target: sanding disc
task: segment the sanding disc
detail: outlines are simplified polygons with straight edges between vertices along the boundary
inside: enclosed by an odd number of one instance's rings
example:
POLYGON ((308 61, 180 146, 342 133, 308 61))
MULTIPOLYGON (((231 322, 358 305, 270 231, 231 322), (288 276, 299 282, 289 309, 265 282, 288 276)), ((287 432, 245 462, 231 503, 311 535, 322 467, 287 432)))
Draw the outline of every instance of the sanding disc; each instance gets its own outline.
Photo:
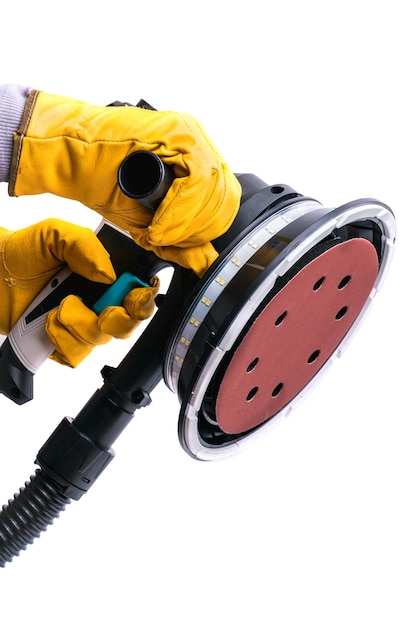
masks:
POLYGON ((255 428, 276 414, 297 396, 312 379, 337 348, 361 311, 374 285, 378 271, 378 257, 374 246, 366 239, 356 238, 339 244, 327 250, 304 266, 270 301, 254 321, 238 346, 226 370, 218 390, 216 401, 216 418, 219 426, 225 433, 236 434, 255 428))

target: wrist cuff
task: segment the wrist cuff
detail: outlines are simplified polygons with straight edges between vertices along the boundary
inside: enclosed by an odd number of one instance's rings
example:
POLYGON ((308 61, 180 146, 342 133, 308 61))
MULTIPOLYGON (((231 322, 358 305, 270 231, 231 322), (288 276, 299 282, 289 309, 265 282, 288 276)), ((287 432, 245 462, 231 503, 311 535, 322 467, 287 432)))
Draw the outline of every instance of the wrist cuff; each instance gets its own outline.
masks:
POLYGON ((13 134, 18 130, 29 93, 31 89, 19 85, 8 84, 4 85, 0 85, 0 182, 8 182, 13 148, 13 134))

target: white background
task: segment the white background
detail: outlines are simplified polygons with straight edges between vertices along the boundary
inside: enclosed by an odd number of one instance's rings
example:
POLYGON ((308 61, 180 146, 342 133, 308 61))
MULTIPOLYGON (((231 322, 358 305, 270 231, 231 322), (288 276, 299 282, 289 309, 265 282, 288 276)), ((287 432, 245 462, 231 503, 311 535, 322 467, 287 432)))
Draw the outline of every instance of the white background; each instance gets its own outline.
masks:
MULTIPOLYGON (((415 355, 416 146, 415 29, 411 0, 292 1, 222 2, 93 2, 74 0, 65 5, 43 1, 11 3, 1 13, 1 82, 18 83, 100 104, 119 99, 135 103, 142 96, 157 107, 188 111, 202 121, 235 172, 253 172, 269 184, 285 183, 331 207, 362 197, 374 197, 390 205, 397 217, 398 241, 394 263, 373 308, 349 349, 309 398, 277 428, 240 455, 220 463, 199 463, 186 456, 177 440, 178 399, 161 384, 154 393, 152 406, 140 412, 115 444, 116 458, 85 497, 71 505, 46 533, 0 572, 1 624, 84 625, 237 625, 249 623, 265 626, 416 625, 417 556, 415 355)), ((115 342, 97 351, 74 372, 49 362, 35 378, 36 400, 21 408, 0 397, 0 500, 6 503, 33 471, 37 451, 64 415, 75 416, 102 381, 99 372, 103 364, 116 365, 128 349, 128 342, 115 342)), ((98 217, 79 205, 48 196, 9 198, 5 184, 1 187, 1 225, 14 229, 53 215, 94 227, 98 217)))

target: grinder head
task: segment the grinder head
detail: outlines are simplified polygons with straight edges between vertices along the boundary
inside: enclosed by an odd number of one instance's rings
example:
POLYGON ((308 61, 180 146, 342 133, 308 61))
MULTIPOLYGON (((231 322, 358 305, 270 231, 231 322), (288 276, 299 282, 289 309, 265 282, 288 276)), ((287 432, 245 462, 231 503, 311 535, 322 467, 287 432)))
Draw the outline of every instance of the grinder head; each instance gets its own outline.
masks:
MULTIPOLYGON (((227 246, 216 263, 200 281, 186 304, 170 340, 165 361, 165 382, 180 397, 181 405, 178 428, 181 445, 194 458, 208 460, 224 457, 240 449, 247 442, 288 414, 295 402, 303 398, 333 360, 338 357, 363 318, 380 286, 390 263, 396 234, 394 217, 389 207, 375 200, 358 200, 334 209, 326 209, 316 201, 286 192, 284 187, 273 186, 256 193, 247 201, 250 211, 259 203, 259 213, 246 229, 227 246)), ((246 208, 243 201, 240 212, 246 208)))

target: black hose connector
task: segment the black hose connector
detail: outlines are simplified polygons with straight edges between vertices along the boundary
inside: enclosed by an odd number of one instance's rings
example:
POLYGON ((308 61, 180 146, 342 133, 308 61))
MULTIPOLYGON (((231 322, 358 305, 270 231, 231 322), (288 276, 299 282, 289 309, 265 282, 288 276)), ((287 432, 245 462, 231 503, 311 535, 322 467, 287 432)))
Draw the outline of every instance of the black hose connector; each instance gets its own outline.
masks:
POLYGON ((0 567, 4 567, 9 562, 37 538, 57 518, 71 500, 62 493, 62 489, 43 469, 38 469, 8 504, 3 506, 0 524, 0 567))
POLYGON ((135 409, 147 403, 146 393, 140 403, 135 404, 113 388, 111 383, 107 383, 94 394, 80 412, 75 419, 64 418, 38 452, 35 462, 40 468, 0 513, 0 566, 2 567, 35 539, 47 528, 71 500, 78 500, 87 492, 115 456, 111 446, 133 417, 135 409))
POLYGON ((0 564, 2 568, 37 538, 46 530, 72 500, 78 500, 92 485, 114 456, 112 449, 103 449, 75 427, 74 420, 64 418, 42 447, 38 453, 36 461, 40 467, 20 491, 3 507, 0 517, 0 564))
POLYGON ((119 167, 118 176, 118 181, 121 191, 127 196, 140 201, 142 205, 153 211, 155 211, 165 196, 175 177, 173 170, 170 166, 166 165, 160 157, 151 151, 140 150, 132 153, 126 157, 119 167))
POLYGON ((59 485, 63 494, 74 500, 79 500, 88 490, 114 457, 113 449, 104 449, 76 427, 76 421, 69 418, 64 418, 39 451, 35 462, 59 485))

